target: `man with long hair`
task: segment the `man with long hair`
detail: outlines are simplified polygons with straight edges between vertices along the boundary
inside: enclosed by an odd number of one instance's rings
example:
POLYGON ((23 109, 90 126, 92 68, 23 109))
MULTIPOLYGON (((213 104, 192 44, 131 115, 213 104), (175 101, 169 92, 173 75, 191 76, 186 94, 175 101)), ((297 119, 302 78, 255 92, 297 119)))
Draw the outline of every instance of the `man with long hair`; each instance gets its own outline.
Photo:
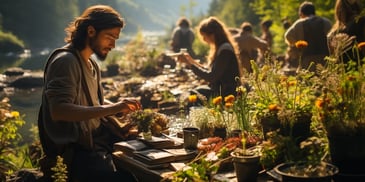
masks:
POLYGON ((111 155, 112 149, 112 142, 110 133, 101 121, 102 117, 119 113, 124 114, 141 108, 140 103, 134 100, 125 100, 114 103, 104 104, 102 88, 100 82, 100 71, 97 63, 90 57, 94 54, 101 60, 105 59, 109 52, 113 49, 121 31, 125 24, 119 13, 109 6, 100 5, 96 5, 88 8, 66 28, 67 36, 65 39, 67 45, 54 51, 48 58, 44 71, 44 85, 42 97, 42 105, 40 109, 38 121, 39 133, 43 150, 45 155, 40 162, 42 170, 44 174, 44 181, 53 181, 51 178, 53 172, 50 168, 54 167, 57 156, 61 156, 67 166, 68 181, 88 182, 93 181, 134 181, 134 177, 129 173, 120 171, 116 171, 111 155))

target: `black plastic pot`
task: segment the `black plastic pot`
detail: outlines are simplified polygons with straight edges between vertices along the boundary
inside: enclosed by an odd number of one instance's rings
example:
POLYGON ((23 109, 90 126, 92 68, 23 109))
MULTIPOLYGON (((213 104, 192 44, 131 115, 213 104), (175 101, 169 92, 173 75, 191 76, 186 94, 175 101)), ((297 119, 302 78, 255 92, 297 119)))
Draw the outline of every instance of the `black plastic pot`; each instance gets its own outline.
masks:
MULTIPOLYGON (((258 174, 261 168, 260 161, 260 155, 257 153, 252 153, 252 155, 244 155, 234 152, 231 153, 231 154, 234 167, 237 179, 238 182, 250 182, 257 181, 258 174)), ((251 148, 247 150, 255 150, 255 147, 251 148)))
POLYGON ((338 166, 339 170, 339 174, 336 176, 335 181, 365 181, 365 136, 328 136, 329 145, 332 163, 337 166, 338 166))
POLYGON ((335 175, 338 174, 339 170, 336 166, 329 163, 322 163, 325 165, 323 173, 320 176, 317 172, 315 175, 307 175, 309 176, 293 174, 295 173, 299 170, 307 168, 309 166, 305 163, 284 163, 277 165, 274 169, 275 173, 279 174, 280 175, 278 176, 282 178, 277 180, 284 182, 332 182, 335 175))

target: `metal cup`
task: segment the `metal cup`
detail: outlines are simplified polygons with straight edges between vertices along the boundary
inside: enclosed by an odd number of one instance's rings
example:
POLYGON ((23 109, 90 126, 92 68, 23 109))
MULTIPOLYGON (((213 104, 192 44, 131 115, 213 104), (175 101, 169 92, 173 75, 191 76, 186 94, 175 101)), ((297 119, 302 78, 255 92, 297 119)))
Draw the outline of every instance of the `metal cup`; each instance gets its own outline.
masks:
POLYGON ((183 134, 184 144, 184 148, 187 149, 193 150, 197 149, 197 146, 199 138, 199 129, 194 127, 185 127, 187 128, 183 128, 183 134))

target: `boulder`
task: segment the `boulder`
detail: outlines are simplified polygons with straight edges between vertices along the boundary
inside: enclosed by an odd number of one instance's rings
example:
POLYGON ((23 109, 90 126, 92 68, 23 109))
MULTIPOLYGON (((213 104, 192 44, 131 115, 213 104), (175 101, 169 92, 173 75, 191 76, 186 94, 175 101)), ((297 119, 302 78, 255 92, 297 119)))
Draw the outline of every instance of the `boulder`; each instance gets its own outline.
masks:
POLYGON ((12 67, 7 69, 6 69, 4 73, 3 74, 7 76, 19 76, 24 75, 25 72, 26 71, 19 67, 12 67))
POLYGON ((12 87, 22 89, 27 89, 31 88, 42 87, 43 85, 43 76, 30 74, 31 75, 27 75, 21 76, 11 81, 8 85, 10 87, 12 87))

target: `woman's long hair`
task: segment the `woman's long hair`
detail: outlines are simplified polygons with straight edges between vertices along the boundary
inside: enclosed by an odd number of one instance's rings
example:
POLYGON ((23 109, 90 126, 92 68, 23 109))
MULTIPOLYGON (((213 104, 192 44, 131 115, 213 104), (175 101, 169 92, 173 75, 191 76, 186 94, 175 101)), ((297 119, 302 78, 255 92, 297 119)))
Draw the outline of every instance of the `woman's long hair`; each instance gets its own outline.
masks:
POLYGON ((215 41, 214 45, 210 45, 210 48, 208 56, 209 64, 211 64, 215 57, 218 49, 220 45, 226 42, 227 42, 233 46, 235 55, 237 56, 238 50, 236 45, 230 33, 224 23, 219 20, 215 17, 210 17, 200 22, 199 26, 199 30, 200 34, 212 35, 213 33, 215 41))
POLYGON ((359 1, 354 1, 353 4, 352 4, 346 0, 338 0, 336 1, 335 10, 335 21, 336 19, 334 26, 333 26, 330 34, 331 34, 335 31, 342 30, 346 28, 346 23, 350 22, 351 21, 355 18, 355 16, 359 15, 362 9, 361 5, 359 1))
POLYGON ((215 41, 213 45, 209 45, 210 47, 209 53, 208 56, 208 64, 210 65, 212 64, 214 59, 217 55, 218 48, 224 43, 228 42, 233 48, 234 54, 235 54, 238 66, 239 73, 239 77, 240 77, 244 74, 240 68, 242 67, 240 61, 237 61, 241 58, 239 58, 239 54, 238 47, 236 43, 233 39, 232 35, 229 31, 225 24, 215 17, 210 17, 200 22, 199 27, 199 31, 201 36, 203 34, 210 35, 214 34, 214 39, 215 41))
POLYGON ((65 30, 67 34, 65 41, 67 43, 72 43, 75 48, 79 50, 84 49, 86 45, 87 31, 88 26, 93 26, 98 34, 101 30, 108 29, 118 27, 123 28, 125 23, 123 19, 119 13, 110 6, 100 5, 96 5, 88 8, 83 12, 81 16, 78 17, 72 22, 69 25, 65 30))

